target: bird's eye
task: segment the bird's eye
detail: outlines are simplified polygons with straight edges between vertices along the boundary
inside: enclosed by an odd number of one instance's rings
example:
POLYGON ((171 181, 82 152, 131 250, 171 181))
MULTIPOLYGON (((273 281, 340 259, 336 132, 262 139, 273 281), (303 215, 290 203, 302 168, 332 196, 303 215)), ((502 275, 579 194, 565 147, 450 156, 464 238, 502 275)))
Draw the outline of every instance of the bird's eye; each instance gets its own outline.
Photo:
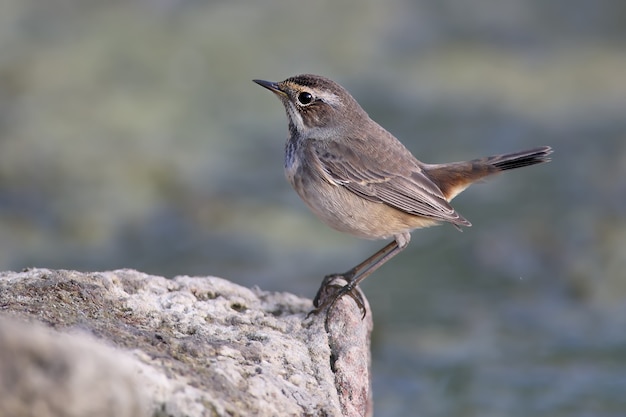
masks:
POLYGON ((297 99, 299 103, 303 105, 307 105, 311 103, 313 101, 313 97, 310 93, 306 92, 302 92, 298 95, 297 99))

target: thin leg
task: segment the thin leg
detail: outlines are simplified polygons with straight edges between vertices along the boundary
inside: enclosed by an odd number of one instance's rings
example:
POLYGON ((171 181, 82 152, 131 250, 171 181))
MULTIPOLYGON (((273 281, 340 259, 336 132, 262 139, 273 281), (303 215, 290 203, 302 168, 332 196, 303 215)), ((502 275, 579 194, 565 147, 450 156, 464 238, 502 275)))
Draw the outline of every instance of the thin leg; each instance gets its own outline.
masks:
POLYGON ((406 233, 396 236, 394 240, 365 260, 345 273, 339 274, 330 274, 325 277, 314 299, 313 303, 316 308, 308 314, 316 314, 327 307, 330 311, 339 299, 345 295, 350 295, 357 304, 365 318, 366 310, 361 293, 357 289, 358 284, 392 258, 406 248, 410 240, 410 233, 406 233), (321 298, 328 287, 336 288, 335 293, 328 297, 322 302, 321 298), (348 283, 343 286, 332 283, 339 278, 345 279, 348 283))
MULTIPOLYGON (((398 243, 394 240, 356 266, 346 272, 326 275, 323 280, 313 301, 314 306, 319 308, 317 310, 323 309, 324 305, 320 305, 321 297, 326 287, 331 285, 333 281, 340 279, 344 279, 350 283, 358 279, 357 283, 361 281, 374 270, 368 271, 368 267, 374 265, 398 247, 398 243)), ((363 311, 363 302, 356 299, 355 300, 363 311)), ((355 297, 354 293, 349 293, 353 298, 355 297)))

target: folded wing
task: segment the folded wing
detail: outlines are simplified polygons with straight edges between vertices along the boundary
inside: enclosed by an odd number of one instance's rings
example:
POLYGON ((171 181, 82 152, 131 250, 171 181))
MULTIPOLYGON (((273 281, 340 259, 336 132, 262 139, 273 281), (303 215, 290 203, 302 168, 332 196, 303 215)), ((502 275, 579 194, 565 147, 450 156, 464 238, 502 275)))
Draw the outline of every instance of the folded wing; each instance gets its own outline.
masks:
POLYGON ((331 183, 341 186, 370 201, 385 204, 410 214, 452 223, 456 225, 470 226, 471 224, 451 207, 440 189, 425 175, 418 162, 399 142, 393 143, 383 152, 359 152, 359 147, 368 146, 366 141, 356 139, 345 144, 334 141, 321 141, 316 144, 310 143, 309 149, 331 183), (380 157, 379 159, 363 156, 372 154, 380 157))

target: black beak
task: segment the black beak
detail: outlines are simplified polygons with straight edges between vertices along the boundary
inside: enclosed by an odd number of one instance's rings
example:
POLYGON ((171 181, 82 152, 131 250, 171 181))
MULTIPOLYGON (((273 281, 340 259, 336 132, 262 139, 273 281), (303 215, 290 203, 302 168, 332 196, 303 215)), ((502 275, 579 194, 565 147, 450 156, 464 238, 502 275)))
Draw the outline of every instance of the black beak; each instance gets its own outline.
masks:
POLYGON ((269 90, 278 95, 286 95, 286 93, 285 92, 281 90, 280 86, 275 82, 266 81, 264 80, 254 79, 253 82, 254 82, 269 90))

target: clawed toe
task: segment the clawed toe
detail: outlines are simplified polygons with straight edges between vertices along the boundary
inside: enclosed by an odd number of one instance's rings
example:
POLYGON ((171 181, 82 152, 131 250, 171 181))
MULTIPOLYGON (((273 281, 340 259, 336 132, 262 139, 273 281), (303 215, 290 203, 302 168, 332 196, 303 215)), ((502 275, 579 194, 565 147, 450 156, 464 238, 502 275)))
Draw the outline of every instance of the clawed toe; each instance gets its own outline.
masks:
MULTIPOLYGON (((328 293, 328 289, 333 288, 342 288, 342 286, 333 282, 339 279, 343 279, 349 283, 353 274, 347 273, 341 274, 330 274, 325 276, 314 298, 313 303, 317 310, 324 307, 324 305, 321 305, 321 300, 327 298, 326 295, 328 293)), ((328 303, 323 303, 326 305, 328 303)))
POLYGON ((336 294, 344 287, 335 283, 330 285, 324 285, 320 287, 313 301, 314 309, 307 314, 306 318, 308 318, 312 315, 320 313, 322 311, 332 303, 333 305, 336 294), (331 295, 328 294, 331 290, 335 292, 331 295))
POLYGON ((332 284, 333 281, 338 278, 345 278, 339 274, 325 277, 324 281, 317 294, 313 302, 315 308, 307 314, 307 318, 313 314, 317 314, 324 310, 327 310, 326 322, 326 328, 328 328, 328 319, 330 311, 333 309, 337 301, 345 295, 349 295, 355 302, 359 308, 362 314, 362 319, 365 318, 367 312, 363 295, 359 288, 354 286, 350 282, 346 285, 332 284))

